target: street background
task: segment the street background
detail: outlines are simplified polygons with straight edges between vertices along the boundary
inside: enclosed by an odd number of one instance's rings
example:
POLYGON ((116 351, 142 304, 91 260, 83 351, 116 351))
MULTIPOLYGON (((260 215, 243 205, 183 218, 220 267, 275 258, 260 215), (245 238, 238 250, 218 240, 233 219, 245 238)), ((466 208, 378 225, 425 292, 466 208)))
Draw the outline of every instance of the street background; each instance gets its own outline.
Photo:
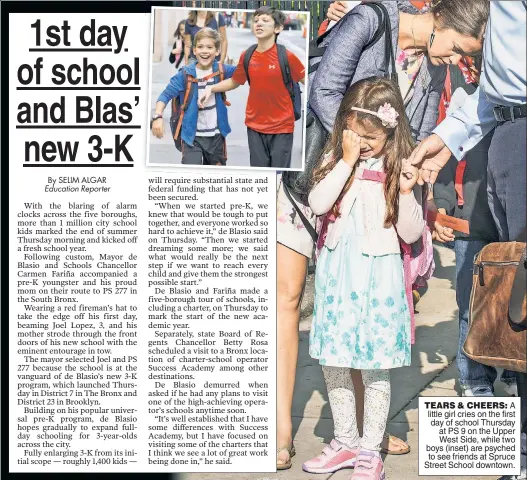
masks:
MULTIPOLYGON (((410 453, 398 456, 393 455, 383 456, 387 480, 414 480, 420 478, 431 480, 495 480, 497 476, 418 476, 418 400, 419 396, 432 397, 453 397, 461 395, 458 382, 458 371, 455 363, 458 341, 458 321, 455 297, 455 258, 453 250, 440 245, 434 245, 436 270, 428 283, 428 289, 416 307, 416 341, 412 348, 412 366, 391 370, 391 386, 392 396, 387 431, 408 442, 411 447, 410 453)), ((296 452, 291 469, 275 473, 215 473, 181 474, 181 480, 349 480, 353 470, 345 469, 332 474, 310 474, 302 471, 302 463, 320 453, 325 444, 329 443, 333 437, 333 423, 324 380, 319 362, 309 356, 308 349, 314 297, 314 275, 310 274, 308 279, 303 300, 299 333, 300 339, 293 404, 293 433, 296 452)), ((506 396, 501 382, 495 381, 495 396, 506 396)))
MULTIPOLYGON (((157 98, 169 82, 171 77, 176 74, 175 66, 169 62, 168 58, 174 42, 173 34, 179 21, 188 17, 189 10, 157 9, 154 25, 154 53, 152 57, 151 84, 151 106, 150 113, 154 111, 157 98)), ((246 128, 245 123, 245 109, 249 90, 248 83, 226 94, 231 105, 228 109, 229 121, 232 131, 227 137, 227 151, 228 155, 227 166, 250 167, 246 128)), ((181 164, 181 153, 175 148, 171 135, 169 123, 171 113, 170 104, 164 110, 164 120, 165 134, 162 139, 158 139, 149 133, 150 141, 148 162, 158 164, 181 164)), ((237 64, 241 53, 257 41, 249 28, 227 28, 227 32, 228 48, 227 55, 237 64)), ((306 38, 303 38, 303 29, 283 30, 277 40, 298 57, 306 66, 306 38)), ((302 131, 303 119, 295 121, 294 141, 291 168, 302 168, 302 131)), ((301 84, 301 90, 306 88, 301 84)))

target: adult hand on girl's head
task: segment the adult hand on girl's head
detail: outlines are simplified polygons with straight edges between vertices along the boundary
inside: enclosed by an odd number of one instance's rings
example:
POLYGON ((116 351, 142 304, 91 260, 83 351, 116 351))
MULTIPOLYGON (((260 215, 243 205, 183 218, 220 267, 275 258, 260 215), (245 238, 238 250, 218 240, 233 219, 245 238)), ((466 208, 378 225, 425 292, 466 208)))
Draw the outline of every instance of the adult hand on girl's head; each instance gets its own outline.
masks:
POLYGON ((414 187, 417 182, 419 177, 419 173, 418 169, 411 164, 409 160, 403 159, 402 163, 402 167, 400 177, 400 193, 405 195, 411 193, 414 187))
POLYGON ((360 147, 361 137, 356 133, 352 130, 344 130, 343 135, 342 143, 343 153, 343 161, 347 163, 352 169, 357 161, 360 155, 360 147))

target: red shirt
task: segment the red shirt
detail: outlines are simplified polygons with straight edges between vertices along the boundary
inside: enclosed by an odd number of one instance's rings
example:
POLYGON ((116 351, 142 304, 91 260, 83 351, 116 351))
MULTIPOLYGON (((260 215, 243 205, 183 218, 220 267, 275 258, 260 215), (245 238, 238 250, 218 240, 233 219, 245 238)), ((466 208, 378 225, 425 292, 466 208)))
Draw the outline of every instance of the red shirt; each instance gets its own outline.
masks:
MULTIPOLYGON (((269 134, 294 133, 294 113, 291 98, 283 81, 276 45, 275 45, 264 52, 254 51, 248 67, 250 82, 249 96, 247 103, 245 124, 251 129, 261 133, 269 134)), ((305 77, 305 68, 299 59, 288 50, 287 54, 293 81, 297 82, 305 77)), ((243 64, 245 52, 243 52, 232 78, 237 84, 244 84, 247 80, 243 64)))

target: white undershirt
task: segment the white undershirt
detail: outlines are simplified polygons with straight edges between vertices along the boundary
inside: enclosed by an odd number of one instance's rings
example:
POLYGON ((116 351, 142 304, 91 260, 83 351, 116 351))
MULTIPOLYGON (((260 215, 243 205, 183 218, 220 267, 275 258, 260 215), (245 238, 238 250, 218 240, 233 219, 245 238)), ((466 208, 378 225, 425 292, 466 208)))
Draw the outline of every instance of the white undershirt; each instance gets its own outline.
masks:
MULTIPOLYGON (((212 137, 216 134, 220 133, 217 124, 216 95, 212 94, 204 106, 204 108, 199 108, 198 113, 197 127, 196 136, 212 137)), ((203 93, 205 88, 215 84, 215 76, 207 81, 201 81, 197 83, 198 89, 198 99, 203 93)), ((212 67, 207 70, 202 70, 196 67, 196 74, 197 80, 213 73, 212 67)))

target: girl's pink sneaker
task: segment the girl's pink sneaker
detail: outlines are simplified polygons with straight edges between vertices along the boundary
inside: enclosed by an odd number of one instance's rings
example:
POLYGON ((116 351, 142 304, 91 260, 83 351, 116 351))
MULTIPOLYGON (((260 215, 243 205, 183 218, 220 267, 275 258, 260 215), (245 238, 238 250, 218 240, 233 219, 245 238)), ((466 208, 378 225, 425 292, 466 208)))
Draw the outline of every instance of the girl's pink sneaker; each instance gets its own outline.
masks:
POLYGON ((357 456, 353 474, 350 480, 385 480, 385 474, 383 462, 380 456, 374 452, 361 449, 357 456))
POLYGON ((354 466, 356 457, 358 453, 358 449, 356 448, 352 449, 333 439, 328 446, 324 447, 321 454, 314 458, 305 462, 302 466, 303 470, 310 473, 332 473, 344 468, 354 466))

